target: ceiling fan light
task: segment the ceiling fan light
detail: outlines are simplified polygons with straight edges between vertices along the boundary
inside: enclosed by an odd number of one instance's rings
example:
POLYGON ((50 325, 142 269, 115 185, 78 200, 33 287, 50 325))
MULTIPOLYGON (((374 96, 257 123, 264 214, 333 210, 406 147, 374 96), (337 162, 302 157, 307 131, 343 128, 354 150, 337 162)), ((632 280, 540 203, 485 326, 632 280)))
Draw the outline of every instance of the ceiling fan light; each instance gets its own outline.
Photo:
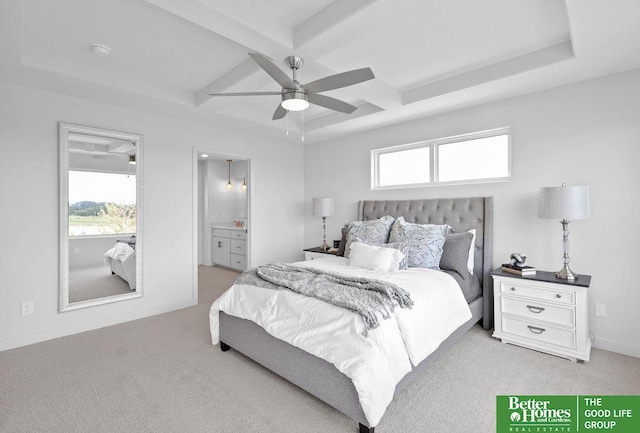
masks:
POLYGON ((306 94, 302 92, 294 91, 296 92, 290 92, 283 94, 282 99, 281 106, 289 111, 302 111, 308 108, 309 104, 306 94))

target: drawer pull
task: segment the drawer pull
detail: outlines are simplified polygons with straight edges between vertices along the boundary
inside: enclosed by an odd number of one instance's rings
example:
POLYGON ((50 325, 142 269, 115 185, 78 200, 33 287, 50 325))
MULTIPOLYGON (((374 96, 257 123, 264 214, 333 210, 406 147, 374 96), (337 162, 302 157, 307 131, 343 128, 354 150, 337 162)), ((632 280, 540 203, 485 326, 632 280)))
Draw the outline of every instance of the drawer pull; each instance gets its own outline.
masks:
POLYGON ((516 290, 515 287, 511 287, 511 291, 515 291, 516 290))
POLYGON ((562 296, 560 294, 556 294, 556 298, 561 298, 562 296))
POLYGON ((528 325, 530 326, 527 326, 530 331, 531 332, 535 334, 541 334, 546 331, 546 329, 532 326, 528 325))
POLYGON ((542 307, 530 306, 532 305, 528 305, 526 306, 531 312, 536 313, 540 313, 544 311, 546 309, 542 307))
POLYGON ((218 248, 221 248, 222 247, 222 243, 223 242, 219 241, 216 243, 218 244, 218 248))

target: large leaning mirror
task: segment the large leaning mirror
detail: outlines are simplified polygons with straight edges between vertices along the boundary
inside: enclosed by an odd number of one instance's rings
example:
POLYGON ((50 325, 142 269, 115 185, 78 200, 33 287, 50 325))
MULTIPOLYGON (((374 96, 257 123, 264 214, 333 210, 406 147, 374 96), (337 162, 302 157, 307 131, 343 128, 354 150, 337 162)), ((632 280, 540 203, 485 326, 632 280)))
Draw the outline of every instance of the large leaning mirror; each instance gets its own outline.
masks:
POLYGON ((65 123, 59 123, 60 171, 60 252, 59 311, 62 312, 142 297, 142 148, 142 136, 134 134, 65 123))

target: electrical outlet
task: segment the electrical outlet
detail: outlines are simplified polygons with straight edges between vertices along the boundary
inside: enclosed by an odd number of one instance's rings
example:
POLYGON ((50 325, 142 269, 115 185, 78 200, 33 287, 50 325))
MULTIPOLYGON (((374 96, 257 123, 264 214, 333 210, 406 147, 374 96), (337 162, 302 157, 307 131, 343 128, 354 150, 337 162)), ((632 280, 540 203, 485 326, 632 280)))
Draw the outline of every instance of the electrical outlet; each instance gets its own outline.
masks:
POLYGON ((22 303, 22 316, 28 315, 32 315, 34 312, 34 301, 25 301, 23 302, 22 303))
POLYGON ((606 306, 605 304, 595 303, 595 316, 598 317, 606 317, 606 306))

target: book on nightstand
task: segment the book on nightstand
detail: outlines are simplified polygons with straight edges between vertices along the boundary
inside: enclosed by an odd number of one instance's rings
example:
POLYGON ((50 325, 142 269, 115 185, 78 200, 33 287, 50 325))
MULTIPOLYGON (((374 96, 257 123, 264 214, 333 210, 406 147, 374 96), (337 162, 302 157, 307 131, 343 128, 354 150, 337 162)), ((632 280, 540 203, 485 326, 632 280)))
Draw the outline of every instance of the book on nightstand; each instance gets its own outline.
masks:
POLYGON ((531 266, 526 266, 522 267, 516 266, 508 263, 506 264, 502 264, 501 266, 502 271, 512 273, 518 275, 524 276, 531 275, 536 275, 536 268, 531 266))

